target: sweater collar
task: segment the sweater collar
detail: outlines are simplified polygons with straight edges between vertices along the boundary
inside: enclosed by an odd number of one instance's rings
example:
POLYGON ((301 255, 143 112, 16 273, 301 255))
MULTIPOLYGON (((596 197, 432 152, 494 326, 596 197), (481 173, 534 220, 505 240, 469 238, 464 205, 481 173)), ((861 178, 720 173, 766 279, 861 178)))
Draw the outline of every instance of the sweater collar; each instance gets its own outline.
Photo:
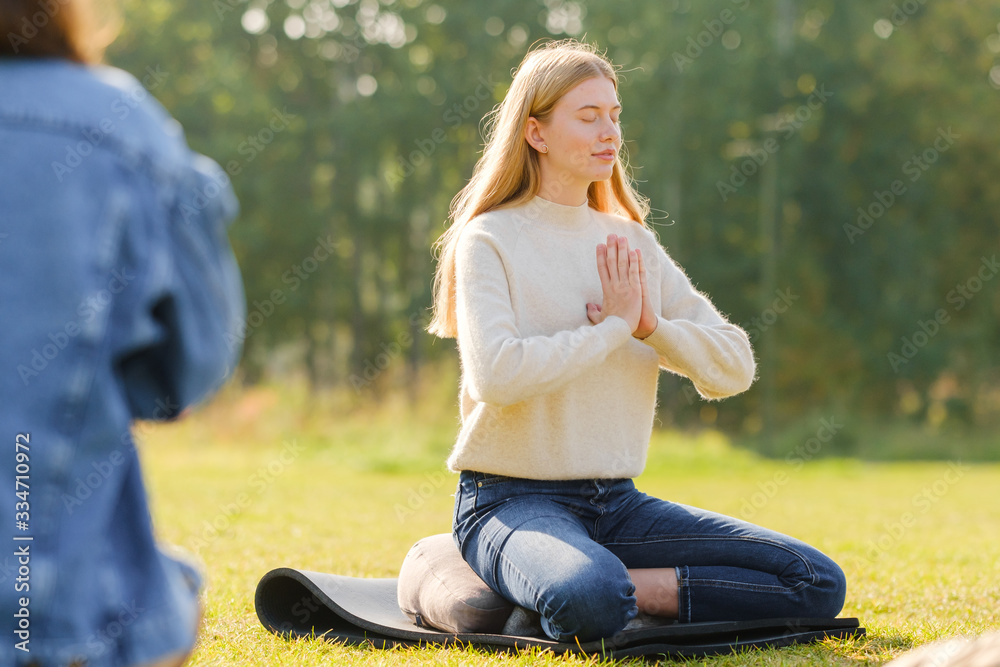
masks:
POLYGON ((526 216, 533 221, 546 222, 562 226, 579 224, 589 219, 591 210, 588 201, 578 206, 572 206, 555 203, 537 195, 526 204, 524 212, 526 216))

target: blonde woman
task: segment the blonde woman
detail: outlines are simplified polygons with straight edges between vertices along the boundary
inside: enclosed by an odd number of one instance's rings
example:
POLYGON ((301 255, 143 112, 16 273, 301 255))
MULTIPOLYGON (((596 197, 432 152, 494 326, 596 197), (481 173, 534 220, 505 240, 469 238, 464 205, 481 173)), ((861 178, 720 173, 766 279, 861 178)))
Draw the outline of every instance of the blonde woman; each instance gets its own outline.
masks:
POLYGON ((552 42, 527 54, 504 100, 492 113, 485 150, 468 184, 452 201, 452 224, 440 240, 432 334, 457 338, 462 368, 460 434, 447 464, 459 474, 453 533, 464 558, 489 586, 516 604, 540 613, 543 630, 553 639, 586 641, 615 634, 641 611, 686 622, 801 616, 834 618, 842 608, 846 584, 841 568, 819 551, 794 539, 736 519, 644 495, 631 482, 643 469, 653 420, 659 367, 687 376, 705 399, 719 399, 745 391, 754 380, 755 364, 746 333, 723 318, 670 258, 644 224, 649 208, 625 173, 619 115, 618 80, 614 66, 591 47, 572 41, 552 42))

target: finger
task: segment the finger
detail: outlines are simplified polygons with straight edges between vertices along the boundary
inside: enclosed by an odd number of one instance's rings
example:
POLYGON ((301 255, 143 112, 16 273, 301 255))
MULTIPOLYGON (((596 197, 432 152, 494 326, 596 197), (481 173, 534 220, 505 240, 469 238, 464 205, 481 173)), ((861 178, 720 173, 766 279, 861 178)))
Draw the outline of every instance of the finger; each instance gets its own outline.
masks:
POLYGON ((618 246, 616 238, 613 234, 608 236, 606 263, 606 269, 608 270, 610 278, 616 281, 619 279, 618 270, 619 256, 618 258, 618 246))
POLYGON ((618 270, 620 279, 624 281, 630 278, 630 260, 634 260, 634 253, 630 252, 627 239, 624 237, 618 237, 618 270))
POLYGON ((636 248, 635 251, 637 259, 640 283, 644 300, 647 296, 647 275, 640 248, 636 248))
POLYGON ((598 244, 596 249, 597 263, 597 267, 600 279, 602 285, 602 289, 607 288, 611 280, 608 267, 608 248, 603 244, 598 244))
POLYGON ((605 318, 599 305, 592 303, 587 303, 587 315, 589 320, 594 324, 600 324, 605 318))
MULTIPOLYGON (((633 250, 628 253, 629 264, 628 265, 628 279, 631 286, 636 287, 641 285, 641 282, 639 272, 639 264, 637 254, 635 250, 633 250)), ((641 297, 641 288, 640 290, 640 299, 641 297)))

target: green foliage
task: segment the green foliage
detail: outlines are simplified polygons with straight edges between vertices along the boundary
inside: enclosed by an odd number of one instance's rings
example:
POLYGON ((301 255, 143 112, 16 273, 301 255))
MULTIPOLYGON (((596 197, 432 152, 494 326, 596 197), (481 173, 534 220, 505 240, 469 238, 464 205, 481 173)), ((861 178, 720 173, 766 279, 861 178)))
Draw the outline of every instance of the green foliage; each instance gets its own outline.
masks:
POLYGON ((948 3, 762 0, 574 1, 273 0, 124 0, 125 27, 108 60, 140 76, 151 66, 168 74, 153 92, 182 123, 194 148, 220 161, 233 180, 244 211, 231 232, 247 285, 248 311, 244 380, 305 370, 314 386, 337 385, 374 399, 392 385, 415 389, 430 366, 454 364, 453 342, 433 340, 425 331, 434 263, 430 245, 444 229, 449 201, 467 179, 481 148, 480 120, 505 92, 511 70, 536 39, 573 35, 598 43, 623 69, 624 128, 635 176, 653 204, 659 238, 719 308, 750 331, 760 360, 760 380, 753 390, 716 408, 690 398, 688 381, 663 376, 659 403, 664 424, 708 423, 733 432, 758 433, 815 412, 836 411, 863 419, 894 417, 929 425, 995 426, 1000 409, 997 374, 999 281, 995 279, 1000 125, 987 121, 1000 93, 1000 8, 988 0, 948 3))

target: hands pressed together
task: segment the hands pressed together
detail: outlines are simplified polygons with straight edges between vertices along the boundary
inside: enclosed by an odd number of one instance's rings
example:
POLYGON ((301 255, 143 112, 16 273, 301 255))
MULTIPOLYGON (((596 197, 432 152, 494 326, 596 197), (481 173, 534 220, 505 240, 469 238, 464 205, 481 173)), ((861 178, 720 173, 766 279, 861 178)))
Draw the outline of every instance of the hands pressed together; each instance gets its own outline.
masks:
POLYGON ((587 303, 587 315, 592 323, 597 324, 612 315, 620 317, 628 323, 635 338, 644 339, 656 330, 657 318, 648 295, 646 271, 640 249, 629 250, 627 237, 612 234, 607 237, 607 243, 597 244, 597 267, 603 291, 603 304, 587 303))

